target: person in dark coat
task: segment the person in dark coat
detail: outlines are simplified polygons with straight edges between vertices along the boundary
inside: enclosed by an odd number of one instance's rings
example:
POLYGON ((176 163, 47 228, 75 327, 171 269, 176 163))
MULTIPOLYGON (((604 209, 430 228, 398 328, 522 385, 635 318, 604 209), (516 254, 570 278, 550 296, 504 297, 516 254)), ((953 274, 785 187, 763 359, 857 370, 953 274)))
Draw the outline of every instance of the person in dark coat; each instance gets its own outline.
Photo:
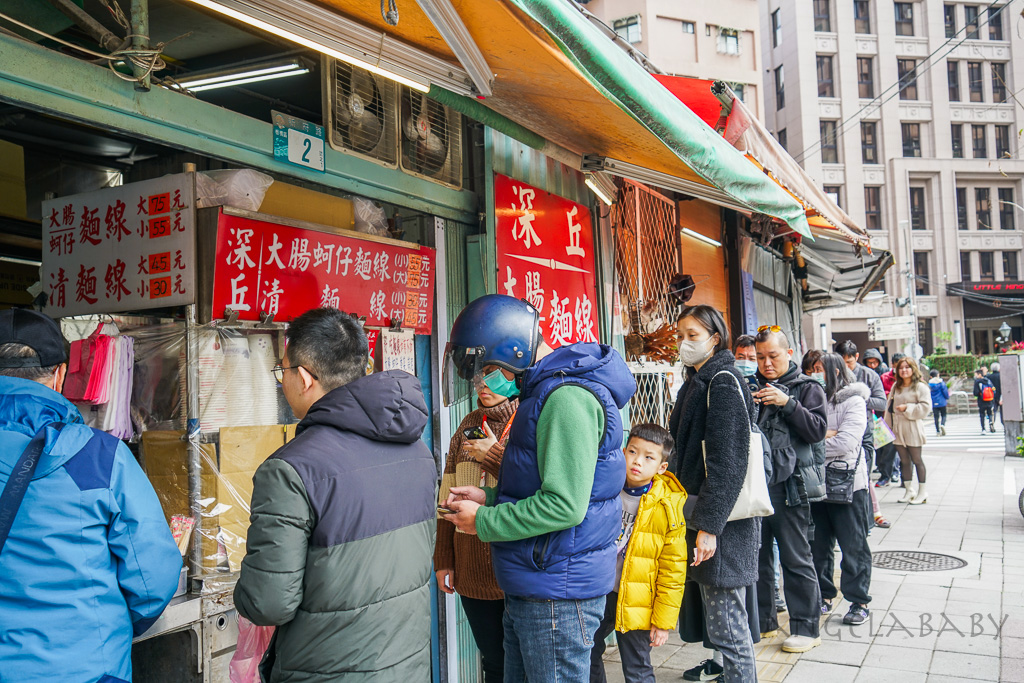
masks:
POLYGON ((757 579, 757 561, 761 519, 756 518, 728 521, 745 479, 753 406, 742 375, 735 368, 728 330, 721 313, 707 305, 684 308, 677 323, 680 340, 680 359, 686 368, 687 378, 680 390, 669 426, 677 441, 676 475, 689 495, 686 514, 687 532, 692 558, 689 576, 698 585, 706 608, 704 614, 711 645, 722 653, 725 683, 756 681, 754 635, 748 627, 748 594, 757 579))
POLYGON ((990 371, 987 376, 995 388, 995 397, 993 410, 994 414, 998 414, 1000 423, 1002 423, 1002 397, 1001 384, 1000 365, 997 361, 990 365, 990 371))
POLYGON ((277 630, 261 669, 263 681, 297 683, 345 682, 408 683, 430 677, 430 576, 435 534, 436 468, 432 454, 421 438, 429 416, 418 378, 400 370, 364 375, 369 350, 366 335, 358 320, 333 308, 309 310, 291 322, 287 332, 288 345, 282 363, 275 369, 290 407, 299 419, 295 438, 273 454, 255 473, 246 553, 233 596, 238 613, 259 625, 277 625, 277 630))
POLYGON ((772 542, 777 540, 783 573, 783 586, 790 617, 790 635, 781 646, 784 652, 804 652, 821 644, 819 625, 821 613, 820 592, 809 543, 811 517, 808 503, 824 497, 824 474, 817 466, 812 445, 825 439, 827 428, 825 391, 819 383, 804 375, 792 360, 793 351, 786 336, 777 326, 765 326, 756 335, 759 369, 757 377, 763 388, 753 396, 760 404, 759 425, 771 442, 773 451, 773 475, 769 488, 774 514, 763 519, 757 592, 762 634, 776 635, 778 627, 777 615, 774 610, 774 558, 772 542))

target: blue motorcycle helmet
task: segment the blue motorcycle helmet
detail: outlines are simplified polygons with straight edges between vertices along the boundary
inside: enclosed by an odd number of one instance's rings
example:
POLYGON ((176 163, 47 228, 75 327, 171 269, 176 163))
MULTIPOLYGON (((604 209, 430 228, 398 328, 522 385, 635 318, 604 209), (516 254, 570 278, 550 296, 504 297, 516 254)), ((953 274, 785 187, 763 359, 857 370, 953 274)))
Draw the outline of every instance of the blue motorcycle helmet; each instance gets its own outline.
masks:
POLYGON ((468 394, 469 388, 484 382, 484 367, 493 366, 510 371, 519 378, 523 372, 534 364, 542 339, 539 321, 539 313, 530 303, 505 295, 492 294, 481 297, 468 304, 454 321, 445 353, 442 380, 445 405, 449 405, 468 394), (458 378, 469 383, 460 385, 458 378))

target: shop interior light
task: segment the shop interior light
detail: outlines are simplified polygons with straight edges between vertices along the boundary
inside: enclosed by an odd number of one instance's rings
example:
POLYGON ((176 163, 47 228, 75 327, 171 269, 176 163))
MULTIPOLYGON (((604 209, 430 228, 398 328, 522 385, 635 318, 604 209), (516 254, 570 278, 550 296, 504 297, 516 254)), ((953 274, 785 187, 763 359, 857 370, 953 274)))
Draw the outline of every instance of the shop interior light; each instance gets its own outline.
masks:
POLYGON ((354 22, 339 14, 305 0, 188 0, 193 3, 289 41, 384 77, 424 93, 434 84, 462 95, 476 95, 476 89, 468 74, 463 68, 396 40, 384 33, 354 22))
POLYGON ((582 171, 591 173, 604 172, 640 182, 698 197, 712 203, 739 211, 750 212, 752 208, 735 199, 717 187, 704 184, 652 170, 626 162, 590 154, 583 156, 582 171))
POLYGON ((613 181, 603 173, 585 173, 585 183, 604 204, 611 206, 615 203, 618 192, 616 187, 613 181))
POLYGON ((722 246, 721 242, 713 239, 695 231, 689 228, 683 227, 682 232, 687 235, 701 241, 711 245, 717 248, 722 246))
POLYGON ((199 72, 179 78, 176 82, 185 89, 195 92, 235 86, 288 77, 309 73, 310 67, 299 59, 289 59, 271 62, 253 63, 239 66, 235 68, 204 72, 199 72))
POLYGON ((494 76, 483 55, 450 0, 416 0, 420 7, 448 45, 467 72, 480 96, 487 97, 491 96, 494 76))

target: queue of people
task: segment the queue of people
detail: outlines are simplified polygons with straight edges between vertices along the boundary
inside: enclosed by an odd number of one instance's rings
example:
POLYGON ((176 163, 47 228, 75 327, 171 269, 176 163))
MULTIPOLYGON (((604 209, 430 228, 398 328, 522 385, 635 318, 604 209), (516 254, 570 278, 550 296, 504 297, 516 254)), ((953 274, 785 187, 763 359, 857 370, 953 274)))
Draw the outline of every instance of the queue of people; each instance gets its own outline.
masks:
MULTIPOLYGON (((703 304, 682 309, 677 322, 679 356, 686 374, 667 425, 635 424, 626 434, 621 416, 637 385, 621 356, 605 344, 579 343, 553 349, 543 341, 536 308, 512 297, 491 294, 469 304, 454 322, 445 356, 444 390, 471 386, 476 404, 454 433, 438 491, 434 459, 420 438, 430 415, 417 379, 397 371, 364 375, 369 344, 358 320, 331 308, 309 311, 290 323, 281 371, 284 396, 300 421, 294 437, 256 470, 247 551, 233 596, 240 615, 277 630, 260 667, 265 681, 413 681, 430 668, 430 565, 440 591, 457 593, 482 657, 485 682, 604 681, 604 641, 614 632, 626 681, 655 681, 650 653, 678 629, 684 640, 705 643, 713 657, 683 674, 685 680, 757 681, 754 644, 778 631, 778 611, 789 610, 785 652, 806 652, 820 644, 819 624, 838 594, 832 575, 836 542, 842 554, 840 590, 852 604, 842 623, 858 625, 869 619, 871 558, 866 539, 872 526, 885 526, 869 483, 877 412, 892 429, 906 489, 903 502, 927 501, 923 422, 932 411, 932 392, 912 358, 894 358, 892 371, 869 349, 862 367, 855 345, 841 344, 837 353, 809 352, 798 367, 791 341, 779 326, 764 326, 734 346, 722 313, 703 304)), ((0 318, 0 383, 6 387, 0 422, 0 475, 15 482, 26 458, 40 462, 16 525, 4 527, 11 499, 6 485, 0 504, 0 573, 14 577, 22 597, 0 596, 0 621, 15 623, 25 604, 77 631, 78 649, 48 650, 40 628, 8 629, 0 639, 5 679, 27 680, 42 670, 79 679, 130 680, 130 641, 159 617, 176 585, 180 558, 149 483, 128 451, 80 424, 81 416, 58 394, 67 360, 59 328, 41 314, 4 312, 0 318), (78 552, 95 554, 89 599, 77 593, 55 601, 35 585, 30 566, 44 563, 63 568, 63 584, 80 593, 81 571, 62 548, 35 540, 31 530, 82 519, 81 504, 111 533, 88 536, 78 552), (56 497, 64 508, 57 521, 39 498, 56 497), (93 612, 75 605, 104 604, 102 625, 93 612)))

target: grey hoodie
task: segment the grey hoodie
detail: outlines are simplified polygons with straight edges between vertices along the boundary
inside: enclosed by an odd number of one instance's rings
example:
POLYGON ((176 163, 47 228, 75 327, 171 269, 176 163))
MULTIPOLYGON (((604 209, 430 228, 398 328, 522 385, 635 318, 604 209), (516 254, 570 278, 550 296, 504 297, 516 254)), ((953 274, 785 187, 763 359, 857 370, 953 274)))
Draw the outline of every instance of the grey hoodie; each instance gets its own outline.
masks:
POLYGON ((826 454, 826 466, 839 460, 847 463, 852 467, 860 459, 854 481, 854 491, 866 489, 868 484, 868 477, 862 450, 862 443, 867 423, 866 401, 870 396, 870 390, 866 384, 855 382, 839 390, 827 406, 828 431, 837 431, 836 435, 825 440, 826 454))

